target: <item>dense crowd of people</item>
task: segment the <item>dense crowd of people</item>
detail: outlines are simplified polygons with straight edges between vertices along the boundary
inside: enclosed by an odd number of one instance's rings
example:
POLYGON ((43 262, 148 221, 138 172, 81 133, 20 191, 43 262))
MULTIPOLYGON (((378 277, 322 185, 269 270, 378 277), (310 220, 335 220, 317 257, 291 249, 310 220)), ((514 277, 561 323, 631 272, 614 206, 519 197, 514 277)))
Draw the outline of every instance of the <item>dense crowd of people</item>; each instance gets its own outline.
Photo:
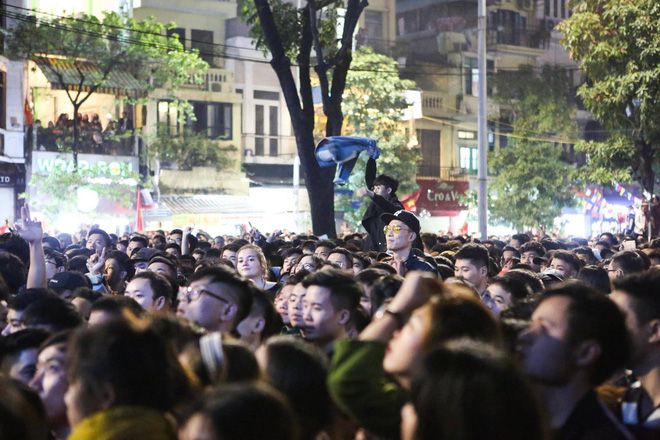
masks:
POLYGON ((78 134, 78 151, 84 153, 107 154, 129 154, 133 152, 130 137, 134 132, 133 120, 128 116, 127 112, 123 112, 121 117, 116 121, 109 114, 107 123, 104 128, 98 113, 88 114, 80 114, 72 120, 67 113, 60 114, 56 122, 49 121, 45 127, 40 120, 34 121, 35 133, 39 150, 48 151, 61 151, 70 145, 74 136, 74 129, 77 128, 78 134))
POLYGON ((597 239, 540 237, 525 233, 483 240, 423 233, 415 214, 399 209, 394 181, 379 175, 371 189, 359 191, 374 202, 366 214, 368 234, 354 233, 334 239, 277 231, 265 235, 251 227, 238 237, 209 235, 189 228, 116 236, 96 227, 48 236, 24 206, 22 222, 0 237, 0 293, 6 313, 0 346, 0 439, 158 439, 205 440, 269 439, 296 440, 333 439, 660 439, 660 241, 604 233, 597 239))

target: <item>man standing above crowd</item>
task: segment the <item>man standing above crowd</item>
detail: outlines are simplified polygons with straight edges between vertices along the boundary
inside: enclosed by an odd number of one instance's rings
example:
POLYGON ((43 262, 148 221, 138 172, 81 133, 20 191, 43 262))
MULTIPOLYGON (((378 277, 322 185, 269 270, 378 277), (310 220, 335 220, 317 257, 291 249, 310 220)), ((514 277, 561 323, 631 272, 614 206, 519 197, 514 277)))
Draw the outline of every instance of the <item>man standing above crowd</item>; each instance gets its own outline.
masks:
POLYGON ((386 238, 387 250, 392 253, 392 258, 383 261, 393 266, 397 271, 399 275, 403 276, 409 271, 414 270, 435 272, 435 269, 427 262, 421 259, 414 253, 413 248, 414 242, 419 241, 420 229, 420 223, 416 216, 410 212, 404 210, 400 210, 392 214, 383 214, 380 219, 387 225, 384 228, 386 238))
POLYGON ((651 271, 618 278, 613 280, 612 300, 618 305, 626 317, 626 322, 632 341, 632 355, 628 364, 637 380, 627 392, 622 402, 622 420, 641 438, 658 438, 660 434, 660 296, 657 291, 660 284, 660 271, 651 271))
POLYGON ((390 176, 383 174, 376 177, 376 159, 370 158, 367 163, 365 174, 365 179, 366 187, 360 188, 355 192, 358 197, 366 195, 372 200, 364 213, 362 224, 369 235, 369 250, 378 251, 384 251, 386 247, 385 235, 382 228, 387 224, 380 219, 384 213, 388 213, 392 214, 405 208, 395 195, 399 184, 396 179, 390 176))

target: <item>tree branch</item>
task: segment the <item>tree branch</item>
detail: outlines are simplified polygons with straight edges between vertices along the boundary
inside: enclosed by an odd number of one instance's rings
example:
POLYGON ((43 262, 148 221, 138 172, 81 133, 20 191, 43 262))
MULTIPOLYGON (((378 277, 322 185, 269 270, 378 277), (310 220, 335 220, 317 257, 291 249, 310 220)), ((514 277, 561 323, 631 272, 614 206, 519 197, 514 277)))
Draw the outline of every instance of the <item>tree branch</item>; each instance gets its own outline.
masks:
POLYGON ((329 87, 327 72, 330 66, 325 63, 325 59, 323 55, 323 49, 319 34, 316 13, 316 4, 315 0, 308 0, 308 4, 307 8, 309 13, 309 29, 313 38, 317 61, 315 69, 319 78, 323 105, 324 113, 328 114, 330 110, 329 87))

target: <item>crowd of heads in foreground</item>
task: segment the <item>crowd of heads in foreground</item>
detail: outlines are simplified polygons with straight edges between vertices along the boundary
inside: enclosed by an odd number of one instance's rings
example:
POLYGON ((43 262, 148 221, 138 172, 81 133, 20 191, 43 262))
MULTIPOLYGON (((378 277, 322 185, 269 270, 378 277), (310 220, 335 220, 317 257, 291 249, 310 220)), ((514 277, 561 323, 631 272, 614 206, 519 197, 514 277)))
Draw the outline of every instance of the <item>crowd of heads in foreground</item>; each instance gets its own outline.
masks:
POLYGON ((265 235, 253 228, 239 237, 213 236, 187 228, 118 237, 97 228, 49 237, 26 211, 21 228, 0 236, 0 293, 6 314, 0 347, 0 439, 179 439, 183 440, 448 439, 660 439, 660 239, 649 242, 604 233, 598 240, 537 238, 524 233, 483 241, 421 232, 416 216, 403 211, 382 215, 386 252, 370 250, 370 238, 356 232, 336 240, 276 231, 265 235))

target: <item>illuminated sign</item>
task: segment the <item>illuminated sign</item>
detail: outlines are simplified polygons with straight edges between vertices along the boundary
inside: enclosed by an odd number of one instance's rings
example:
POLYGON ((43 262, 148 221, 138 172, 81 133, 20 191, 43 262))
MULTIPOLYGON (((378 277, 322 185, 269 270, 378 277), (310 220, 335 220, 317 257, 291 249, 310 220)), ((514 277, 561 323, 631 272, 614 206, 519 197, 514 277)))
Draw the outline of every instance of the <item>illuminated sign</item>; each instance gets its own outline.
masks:
MULTIPOLYGON (((137 157, 84 154, 78 154, 78 169, 96 171, 99 175, 112 176, 130 177, 138 166, 138 161, 137 157)), ((47 175, 58 169, 64 171, 71 173, 74 169, 73 154, 65 153, 32 151, 32 168, 34 173, 47 175)))

